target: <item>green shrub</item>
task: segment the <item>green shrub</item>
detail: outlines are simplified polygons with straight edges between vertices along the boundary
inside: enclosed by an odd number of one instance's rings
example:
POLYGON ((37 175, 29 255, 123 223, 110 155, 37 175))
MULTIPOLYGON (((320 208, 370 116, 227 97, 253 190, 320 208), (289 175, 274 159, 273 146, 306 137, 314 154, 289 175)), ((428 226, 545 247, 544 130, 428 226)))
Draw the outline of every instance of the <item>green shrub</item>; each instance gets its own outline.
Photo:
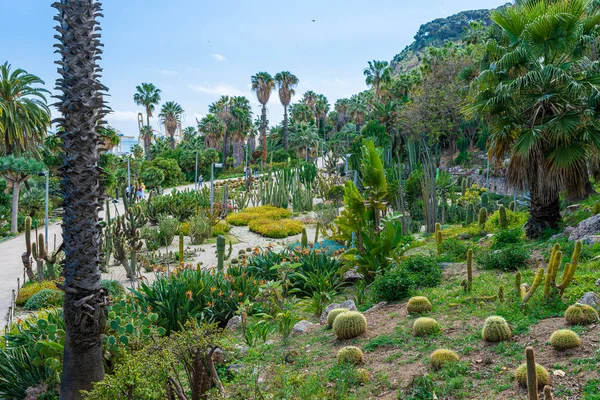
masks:
POLYGON ((567 322, 572 325, 588 325, 598 321, 599 317, 598 313, 595 309, 588 305, 578 304, 578 303, 568 307, 566 311, 564 316, 567 322))
POLYGON ((144 226, 141 231, 141 235, 144 240, 146 245, 146 249, 150 252, 156 251, 160 248, 161 244, 160 235, 158 229, 148 226, 144 226))
POLYGON ((125 289, 118 281, 114 280, 102 280, 101 282, 101 286, 106 289, 107 292, 110 298, 114 300, 118 299, 125 295, 125 289))
MULTIPOLYGON (((507 227, 505 228, 512 229, 521 228, 527 221, 529 217, 529 213, 525 211, 521 212, 514 212, 510 210, 506 209, 507 221, 507 227)), ((496 211, 490 216, 485 224, 485 230, 493 233, 503 229, 500 225, 500 212, 496 211)))
POLYGON ((230 232, 231 228, 231 225, 225 220, 220 220, 217 224, 212 227, 212 234, 213 236, 224 235, 229 232, 230 232))
POLYGON ((57 306, 61 306, 64 298, 64 294, 61 290, 43 289, 32 296, 26 303, 24 307, 26 310, 33 311, 41 310, 45 308, 57 306))
POLYGON ((285 238, 289 236, 293 236, 301 233, 302 229, 302 222, 290 219, 280 219, 276 220, 268 219, 252 219, 248 225, 250 231, 260 234, 262 236, 270 238, 285 238))
POLYGON ((479 255, 477 261, 482 269, 494 269, 508 271, 514 271, 522 267, 525 267, 530 257, 530 251, 523 245, 514 244, 498 250, 487 251, 479 255))
POLYGON ((445 258, 451 261, 462 261, 466 259, 466 254, 468 247, 465 243, 465 241, 454 238, 450 238, 442 241, 441 252, 445 258))
POLYGON ((29 281, 20 289, 16 301, 16 306, 24 306, 27 301, 35 294, 45 289, 58 290, 55 281, 49 281, 35 282, 29 281))
POLYGON ((430 302, 426 297, 422 296, 416 296, 410 298, 407 304, 407 310, 409 314, 421 314, 432 311, 432 306, 430 302))
POLYGON ((441 331, 441 328, 439 324, 435 319, 426 317, 420 317, 415 320, 413 324, 413 328, 412 328, 414 336, 424 336, 441 331))
POLYGON ((442 368, 445 364, 455 363, 459 361, 459 357, 454 351, 446 349, 439 349, 430 354, 430 360, 431 364, 434 369, 438 369, 442 368))
MULTIPOLYGON (((546 385, 550 385, 550 376, 547 370, 542 366, 536 363, 536 371, 537 381, 538 387, 542 387, 546 385)), ((517 368, 514 373, 515 380, 522 386, 525 387, 527 386, 527 364, 523 364, 517 368)))
POLYGON ((202 215, 197 215, 188 220, 189 226, 189 236, 193 245, 200 245, 214 234, 213 227, 208 219, 202 215))
POLYGON ((429 257, 422 255, 414 255, 402 260, 400 264, 405 269, 414 276, 414 282, 416 283, 416 287, 434 287, 441 283, 442 277, 442 269, 439 263, 433 257, 429 257))
POLYGON ((504 318, 497 316, 492 316, 485 319, 484 326, 482 332, 482 337, 485 341, 490 342, 499 342, 504 341, 510 339, 512 335, 511 330, 507 322, 504 318))
POLYGON ((553 332, 550 338, 550 343, 553 348, 560 351, 563 350, 575 348, 581 346, 581 341, 579 337, 576 333, 571 330, 567 329, 561 329, 553 332))
POLYGON ((371 286, 372 293, 375 301, 396 301, 401 300, 407 297, 411 288, 415 286, 414 275, 410 273, 407 269, 398 266, 387 271, 382 275, 377 275, 371 286))
POLYGON ((331 328, 336 317, 341 314, 349 311, 348 309, 344 308, 335 308, 337 309, 333 309, 328 313, 327 318, 327 325, 331 328))
POLYGON ((349 311, 341 314, 336 317, 333 324, 333 329, 337 338, 341 340, 350 339, 361 335, 366 332, 367 326, 366 318, 359 312, 355 311, 349 311))
POLYGON ((355 346, 346 346, 339 350, 337 354, 337 362, 341 364, 348 364, 357 365, 363 363, 363 353, 361 349, 355 346))
POLYGON ((289 210, 272 206, 261 206, 259 207, 253 207, 247 208, 239 212, 230 214, 227 217, 227 222, 236 226, 247 226, 252 220, 259 219, 267 219, 276 220, 291 217, 291 212, 289 210))
POLYGON ((161 246, 170 246, 172 243, 176 234, 178 233, 181 227, 181 224, 179 220, 173 217, 166 215, 160 215, 158 218, 158 230, 159 234, 158 236, 161 246))
POLYGON ((152 189, 160 187, 165 180, 165 175, 163 171, 159 168, 150 166, 150 167, 144 169, 140 177, 145 185, 148 189, 152 189))
POLYGON ((491 249, 501 249, 511 245, 518 244, 522 243, 523 232, 521 228, 514 229, 509 229, 501 230, 494 234, 492 241, 491 249))

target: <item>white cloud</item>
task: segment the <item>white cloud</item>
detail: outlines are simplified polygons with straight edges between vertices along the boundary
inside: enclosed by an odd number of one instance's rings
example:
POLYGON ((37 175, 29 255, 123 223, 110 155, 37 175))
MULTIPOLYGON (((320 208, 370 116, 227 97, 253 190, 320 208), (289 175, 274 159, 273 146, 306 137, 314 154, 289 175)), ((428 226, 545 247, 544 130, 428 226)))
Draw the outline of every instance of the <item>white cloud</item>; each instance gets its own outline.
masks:
POLYGON ((163 75, 168 75, 172 76, 176 75, 180 75, 180 73, 179 72, 165 69, 162 69, 158 72, 163 75))
POLYGON ((114 111, 108 115, 107 119, 111 121, 124 122, 136 122, 138 117, 138 113, 133 111, 114 111))
POLYGON ((195 84, 189 85, 190 89, 196 92, 203 93, 211 94, 219 96, 227 95, 232 96, 243 96, 248 94, 234 86, 222 83, 212 84, 204 83, 206 84, 199 85, 195 84))
POLYGON ((223 55, 216 53, 211 53, 211 57, 217 61, 219 62, 226 61, 226 59, 223 55))

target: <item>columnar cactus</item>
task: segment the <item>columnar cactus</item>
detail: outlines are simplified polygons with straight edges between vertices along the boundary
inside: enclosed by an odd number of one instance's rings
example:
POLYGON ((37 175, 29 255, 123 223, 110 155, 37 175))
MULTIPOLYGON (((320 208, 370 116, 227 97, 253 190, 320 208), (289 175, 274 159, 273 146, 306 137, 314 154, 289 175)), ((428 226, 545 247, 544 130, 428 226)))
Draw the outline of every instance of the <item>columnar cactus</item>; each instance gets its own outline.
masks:
POLYGON ((577 303, 568 307, 566 311, 564 316, 567 322, 572 325, 587 325, 598 321, 599 317, 598 313, 592 306, 577 303))
POLYGON ((367 326, 366 318, 359 312, 355 311, 349 311, 341 314, 336 317, 333 323, 333 329, 337 338, 341 340, 350 339, 359 336, 366 332, 367 326))
POLYGON ((442 238, 442 234, 441 230, 439 230, 435 232, 436 239, 437 255, 440 256, 442 251, 442 243, 443 239, 442 238))
MULTIPOLYGON (((526 284, 520 284, 521 303, 523 307, 530 299, 537 289, 541 283, 544 276, 544 268, 539 268, 535 276, 531 288, 526 284)), ((519 273, 518 278, 520 282, 520 275, 519 273)))
POLYGON ((22 253, 22 262, 28 278, 30 281, 34 281, 36 278, 32 268, 32 262, 31 257, 32 253, 31 238, 31 227, 32 221, 31 217, 26 217, 24 225, 25 225, 25 239, 26 249, 24 253, 22 253))
POLYGON ((499 224, 502 229, 504 229, 508 227, 508 223, 506 210, 504 206, 502 204, 499 208, 499 224))
POLYGON ((439 324, 435 319, 426 317, 420 317, 415 320, 413 324, 413 328, 412 328, 414 336, 423 336, 438 332, 442 329, 439 324))
POLYGON ((416 296, 410 298, 407 304, 407 311, 411 314, 420 314, 432 311, 432 306, 430 302, 426 297, 422 296, 416 296))
POLYGON ((543 392, 544 394, 544 400, 553 400, 552 389, 552 387, 548 385, 547 384, 544 388, 543 392))
POLYGON ((560 351, 575 348, 581 346, 581 341, 579 337, 576 333, 571 330, 567 329, 561 329, 553 332, 550 338, 550 343, 553 348, 560 351))
POLYGON ((461 195, 464 196, 466 195, 467 184, 467 180, 463 178, 461 184, 461 195))
POLYGON ((526 352, 526 356, 527 362, 516 369, 514 373, 515 380, 522 386, 528 388, 528 400, 538 399, 538 387, 542 387, 550 384, 550 376, 545 368, 535 362, 535 355, 532 347, 527 347, 526 352))
POLYGON ((440 369, 445 365, 451 363, 455 363, 459 361, 459 357, 454 351, 446 349, 439 349, 430 354, 430 360, 431 364, 434 369, 440 369))
POLYGON ((563 254, 558 243, 553 246, 553 250, 549 262, 544 291, 544 296, 548 298, 558 292, 561 297, 566 289, 572 281, 580 258, 582 247, 582 242, 577 241, 571 258, 571 262, 565 264, 560 284, 556 283, 558 271, 563 254))
POLYGON ((308 247, 308 242, 307 233, 305 228, 302 228, 301 245, 302 248, 304 249, 308 247))
POLYGON ((328 313, 327 318, 327 325, 331 328, 337 316, 343 313, 349 312, 349 310, 345 308, 335 308, 337 309, 333 309, 328 313))
POLYGON ((225 251, 225 239, 222 235, 218 235, 217 238, 217 270, 222 271, 224 267, 225 251))
POLYGON ((32 244, 32 253, 33 257, 36 262, 36 266, 37 278, 40 282, 44 280, 44 267, 46 255, 46 251, 44 243, 44 235, 40 233, 38 237, 38 242, 32 244))
POLYGON ((179 248, 179 260, 180 264, 183 264, 184 262, 184 236, 183 232, 180 232, 179 235, 179 244, 178 242, 179 248))
POLYGON ((474 217, 473 214, 474 212, 472 203, 467 206, 466 219, 466 225, 470 225, 473 221, 474 217))
POLYGON ((514 212, 517 211, 516 208, 516 203, 513 201, 512 200, 509 204, 508 208, 509 210, 514 212))
POLYGON ((521 295, 522 275, 520 271, 517 271, 515 275, 515 286, 517 297, 521 298, 521 295))
POLYGON ((512 335, 510 327, 505 319, 499 316, 492 316, 485 319, 484 326, 482 332, 482 338, 487 342, 491 342, 493 343, 498 342, 505 341, 510 339, 512 335))
POLYGON ((499 302, 504 302, 504 286, 502 285, 500 285, 498 289, 497 297, 499 302))
POLYGON ((487 208, 484 207, 479 210, 478 221, 480 227, 482 228, 484 227, 487 220, 488 214, 487 208))
POLYGON ((473 282, 472 273, 472 263, 473 251, 474 250, 470 249, 467 252, 466 262, 467 270, 467 279, 465 288, 468 293, 472 290, 472 280, 473 282))
POLYGON ((357 365, 363 363, 363 353, 359 347, 353 346, 347 346, 339 350, 337 354, 337 362, 340 364, 348 364, 357 365))
POLYGON ((318 243, 319 237, 320 226, 320 222, 317 222, 316 227, 314 242, 315 244, 318 243))
POLYGON ((482 208, 486 208, 487 209, 489 205, 489 197, 487 193, 483 193, 482 195, 481 193, 481 204, 482 208))

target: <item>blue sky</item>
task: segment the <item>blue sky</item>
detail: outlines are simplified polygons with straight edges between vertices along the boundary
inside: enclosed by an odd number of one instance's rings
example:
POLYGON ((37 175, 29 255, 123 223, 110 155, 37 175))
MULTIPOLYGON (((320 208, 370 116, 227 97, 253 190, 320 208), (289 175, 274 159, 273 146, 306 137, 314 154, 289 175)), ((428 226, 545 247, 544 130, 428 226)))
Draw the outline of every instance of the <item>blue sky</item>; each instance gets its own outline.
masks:
MULTIPOLYGON (((104 70, 102 82, 110 89, 109 105, 115 112, 107 117, 109 123, 126 135, 137 135, 136 114, 142 110, 131 101, 137 84, 150 81, 162 90, 162 101, 178 101, 186 112, 184 126, 191 125, 207 113, 208 105, 223 95, 246 95, 251 99, 255 114, 259 114, 258 104, 250 90, 250 76, 259 71, 276 72, 288 69, 300 78, 296 101, 306 89, 325 94, 333 106, 336 99, 349 96, 366 88, 362 71, 369 59, 389 60, 411 42, 420 25, 436 18, 448 16, 464 10, 497 7, 507 0, 373 0, 369 2, 354 0, 300 0, 296 1, 248 0, 103 0, 104 17, 101 21, 104 49, 101 66, 104 70)), ((53 89, 57 75, 54 50, 54 10, 49 6, 54 0, 2 0, 0 7, 0 63, 6 61, 44 79, 48 89, 53 89)), ((268 105, 270 123, 274 124, 282 118, 283 110, 274 92, 268 105)), ((152 125, 159 128, 155 117, 152 125)))

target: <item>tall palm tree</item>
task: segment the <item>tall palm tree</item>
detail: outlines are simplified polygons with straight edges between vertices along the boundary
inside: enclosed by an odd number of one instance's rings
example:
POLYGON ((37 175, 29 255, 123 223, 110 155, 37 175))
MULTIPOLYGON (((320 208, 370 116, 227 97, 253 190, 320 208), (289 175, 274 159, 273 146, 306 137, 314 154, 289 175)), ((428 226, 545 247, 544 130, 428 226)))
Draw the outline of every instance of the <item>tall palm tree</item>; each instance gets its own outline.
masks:
POLYGON ((335 130, 340 131, 343 126, 350 120, 348 115, 350 100, 347 98, 343 98, 337 100, 334 106, 335 111, 337 111, 338 115, 337 128, 335 130))
POLYGON ((45 95, 50 92, 36 86, 45 84, 40 78, 21 69, 11 70, 11 66, 5 62, 0 68, 0 130, 2 143, 5 155, 19 155, 30 150, 38 144, 43 142, 47 129, 50 125, 50 114, 45 95))
POLYGON ((319 131, 325 139, 325 124, 328 113, 330 109, 330 105, 327 98, 323 94, 318 94, 315 103, 315 115, 318 126, 319 131))
POLYGON ((218 149, 220 144, 226 128, 224 124, 215 114, 209 114, 203 118, 199 121, 198 126, 198 131, 204 135, 205 147, 209 149, 218 149))
POLYGON ((370 86, 375 88, 376 97, 378 101, 381 99, 381 85, 390 82, 392 78, 392 70, 387 61, 379 61, 375 60, 368 62, 368 67, 363 70, 363 73, 365 77, 366 84, 370 86))
POLYGON ((363 96, 359 95, 353 95, 350 99, 348 108, 349 114, 354 122, 356 126, 356 131, 359 132, 362 125, 369 111, 367 102, 364 96, 363 96))
POLYGON ((229 134, 230 126, 233 120, 233 117, 231 112, 232 104, 231 98, 228 96, 221 96, 221 98, 209 106, 209 112, 217 116, 221 120, 225 127, 223 132, 222 141, 223 163, 226 163, 229 153, 230 141, 229 134))
POLYGON ((310 106, 302 101, 292 104, 290 107, 290 112, 291 116, 292 124, 297 123, 304 122, 308 123, 314 121, 314 115, 313 111, 310 106))
POLYGON ((143 83, 140 85, 136 86, 136 92, 133 97, 134 102, 139 106, 143 106, 145 109, 147 117, 147 126, 151 126, 149 120, 153 115, 156 105, 160 104, 161 98, 161 90, 157 88, 154 84, 150 83, 143 83))
POLYGON ((302 102, 308 106, 312 111, 315 119, 315 122, 318 126, 318 116, 316 110, 316 103, 318 99, 318 94, 311 90, 304 92, 302 102))
POLYGON ((104 379, 104 364, 101 341, 101 337, 105 324, 106 292, 102 289, 99 265, 101 238, 101 226, 97 215, 105 197, 103 171, 98 165, 99 156, 98 145, 99 139, 97 131, 107 111, 102 94, 108 90, 99 80, 101 70, 97 64, 101 50, 97 17, 101 15, 101 3, 97 0, 62 0, 53 4, 58 11, 56 31, 59 43, 55 46, 61 57, 58 70, 57 89, 62 92, 56 105, 61 117, 58 121, 64 152, 63 164, 60 169, 63 198, 63 246, 65 257, 63 265, 64 282, 61 287, 65 293, 63 306, 66 331, 60 392, 60 400, 82 399, 81 390, 92 390, 92 383, 104 379))
POLYGON ((149 125, 144 125, 146 126, 142 126, 139 133, 139 137, 142 139, 143 143, 144 154, 145 154, 147 160, 150 160, 151 156, 150 148, 153 140, 154 138, 154 132, 151 126, 149 125))
POLYGON ((161 107, 161 111, 159 117, 164 125, 167 132, 170 137, 171 148, 175 150, 175 134, 177 130, 181 125, 181 118, 185 112, 179 104, 172 101, 168 101, 161 107))
POLYGON ((231 138, 232 142, 234 163, 234 167, 238 166, 244 162, 244 142, 246 137, 252 126, 252 112, 250 102, 245 96, 236 96, 232 98, 232 107, 231 112, 233 117, 231 138))
POLYGON ((184 128, 182 132, 182 140, 185 142, 189 142, 196 134, 196 128, 192 126, 187 126, 189 127, 184 128))
POLYGON ((319 137, 315 125, 312 123, 301 122, 293 125, 291 130, 290 141, 291 145, 295 148, 299 156, 309 158, 309 149, 314 149, 319 141, 319 137))
POLYGON ((588 179, 586 163, 587 156, 600 148, 600 126, 595 117, 597 100, 600 95, 597 85, 600 80, 600 69, 586 57, 587 45, 598 39, 599 12, 585 0, 544 1, 530 0, 491 13, 491 20, 502 30, 503 36, 491 49, 495 50, 490 56, 493 62, 488 69, 484 69, 472 84, 474 103, 466 108, 467 116, 486 118, 490 126, 489 154, 503 160, 507 153, 510 157, 507 178, 511 185, 530 194, 530 217, 525 229, 529 237, 538 237, 546 227, 557 228, 561 217, 559 195, 564 188, 571 192, 582 192, 588 179))
POLYGON ((284 108, 283 144, 285 149, 288 149, 289 132, 288 131, 288 106, 290 105, 291 99, 295 94, 295 87, 299 84, 299 79, 289 71, 283 71, 276 74, 274 78, 278 88, 280 101, 284 108))
POLYGON ((103 152, 108 152, 112 149, 120 144, 121 140, 118 131, 114 128, 110 126, 103 126, 98 128, 98 134, 101 140, 101 144, 100 151, 103 152))
POLYGON ((266 138, 267 126, 266 105, 268 102, 271 94, 275 87, 275 82, 272 76, 266 72, 260 72, 251 77, 251 85, 252 91, 256 93, 258 100, 262 107, 261 114, 261 136, 262 158, 263 165, 266 163, 267 155, 267 142, 266 138))

